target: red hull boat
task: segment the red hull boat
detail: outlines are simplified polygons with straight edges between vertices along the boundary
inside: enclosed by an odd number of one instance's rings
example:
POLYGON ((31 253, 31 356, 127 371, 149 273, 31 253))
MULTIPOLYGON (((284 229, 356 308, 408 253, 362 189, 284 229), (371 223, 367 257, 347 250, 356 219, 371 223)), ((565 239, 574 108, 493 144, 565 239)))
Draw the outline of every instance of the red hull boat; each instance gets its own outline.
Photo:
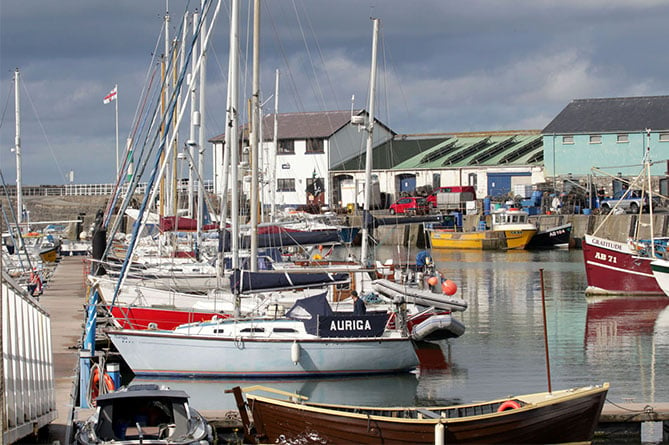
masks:
POLYGON ((588 287, 585 293, 593 295, 601 294, 620 295, 665 295, 657 283, 650 266, 652 258, 640 255, 627 244, 590 235, 586 235, 582 245, 588 287))

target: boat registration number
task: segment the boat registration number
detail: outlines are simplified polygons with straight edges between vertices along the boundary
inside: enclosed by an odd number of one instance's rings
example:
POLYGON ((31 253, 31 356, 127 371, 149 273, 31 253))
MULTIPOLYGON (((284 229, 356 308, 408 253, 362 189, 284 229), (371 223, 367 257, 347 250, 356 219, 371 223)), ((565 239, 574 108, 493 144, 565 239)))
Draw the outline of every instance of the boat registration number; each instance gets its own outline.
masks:
POLYGON ((600 252, 595 252, 594 258, 599 260, 606 261, 612 263, 617 263, 617 259, 616 257, 612 255, 608 255, 600 252))

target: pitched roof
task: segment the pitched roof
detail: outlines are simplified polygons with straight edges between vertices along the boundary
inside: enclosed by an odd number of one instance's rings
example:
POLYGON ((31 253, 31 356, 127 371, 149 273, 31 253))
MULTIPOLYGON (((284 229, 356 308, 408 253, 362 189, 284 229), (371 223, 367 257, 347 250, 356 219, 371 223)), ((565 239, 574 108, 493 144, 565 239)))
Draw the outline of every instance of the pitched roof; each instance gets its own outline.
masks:
POLYGON ((654 131, 661 131, 669 129, 669 96, 649 96, 645 97, 634 97, 578 99, 572 101, 542 130, 543 134, 598 133, 633 132, 641 132, 648 128, 654 131))
MULTIPOLYGON (((328 138, 349 123, 351 119, 351 110, 345 111, 307 112, 283 113, 279 113, 277 118, 278 124, 278 131, 277 135, 278 139, 296 139, 319 138, 328 138)), ((263 136, 265 140, 272 140, 274 128, 274 114, 263 117, 263 136)), ((224 142, 224 133, 210 139, 209 142, 224 142)), ((352 113, 356 115, 365 113, 364 110, 352 113)), ((376 122, 386 128, 388 128, 377 120, 376 122)))
MULTIPOLYGON (((397 164, 419 153, 421 153, 444 141, 448 136, 433 134, 431 135, 396 135, 391 139, 373 148, 373 160, 372 164, 374 169, 391 169, 397 164)), ((343 171, 356 170, 361 170, 365 169, 366 153, 364 152, 335 166, 331 170, 343 171)))
POLYGON ((453 134, 448 138, 421 153, 393 166, 395 170, 452 168, 478 166, 517 165, 539 164, 543 163, 543 145, 541 136, 538 130, 528 130, 526 131, 501 131, 453 134))

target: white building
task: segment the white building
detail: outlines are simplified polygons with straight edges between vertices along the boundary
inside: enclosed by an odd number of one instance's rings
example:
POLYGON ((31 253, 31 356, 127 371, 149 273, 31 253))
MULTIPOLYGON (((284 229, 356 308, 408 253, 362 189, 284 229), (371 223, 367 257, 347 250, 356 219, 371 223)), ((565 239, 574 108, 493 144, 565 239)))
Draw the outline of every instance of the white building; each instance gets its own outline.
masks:
MULTIPOLYGON (((331 205, 334 194, 330 174, 332 167, 359 156, 365 150, 367 133, 351 122, 351 111, 335 111, 328 112, 283 113, 277 115, 277 146, 275 150, 273 138, 274 128, 274 115, 264 116, 261 133, 262 147, 259 157, 261 168, 262 200, 265 206, 270 204, 274 192, 276 206, 297 206, 310 204, 321 205, 331 205), (277 190, 273 191, 271 185, 275 185, 277 190)), ((220 194, 222 187, 223 169, 224 135, 219 135, 209 140, 214 144, 213 152, 215 193, 220 194)), ((395 135, 388 127, 377 121, 374 128, 374 146, 391 139, 395 135)), ((239 177, 251 176, 246 163, 242 163, 239 177)), ((244 141, 240 159, 245 159, 248 143, 244 141)), ((244 183, 245 192, 250 187, 247 179, 244 183)), ((357 111, 353 115, 364 115, 365 111, 357 111)))

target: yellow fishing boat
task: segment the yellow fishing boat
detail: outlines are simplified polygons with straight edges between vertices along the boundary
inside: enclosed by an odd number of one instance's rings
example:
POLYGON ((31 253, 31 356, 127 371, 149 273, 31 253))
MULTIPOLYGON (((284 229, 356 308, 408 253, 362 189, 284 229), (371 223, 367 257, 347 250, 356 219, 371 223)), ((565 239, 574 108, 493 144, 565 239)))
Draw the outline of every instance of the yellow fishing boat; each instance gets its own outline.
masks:
POLYGON ((529 222, 529 214, 522 210, 514 208, 500 209, 492 213, 492 229, 465 232, 443 228, 431 228, 430 233, 431 248, 440 249, 462 249, 497 250, 524 249, 537 230, 536 226, 529 222))

